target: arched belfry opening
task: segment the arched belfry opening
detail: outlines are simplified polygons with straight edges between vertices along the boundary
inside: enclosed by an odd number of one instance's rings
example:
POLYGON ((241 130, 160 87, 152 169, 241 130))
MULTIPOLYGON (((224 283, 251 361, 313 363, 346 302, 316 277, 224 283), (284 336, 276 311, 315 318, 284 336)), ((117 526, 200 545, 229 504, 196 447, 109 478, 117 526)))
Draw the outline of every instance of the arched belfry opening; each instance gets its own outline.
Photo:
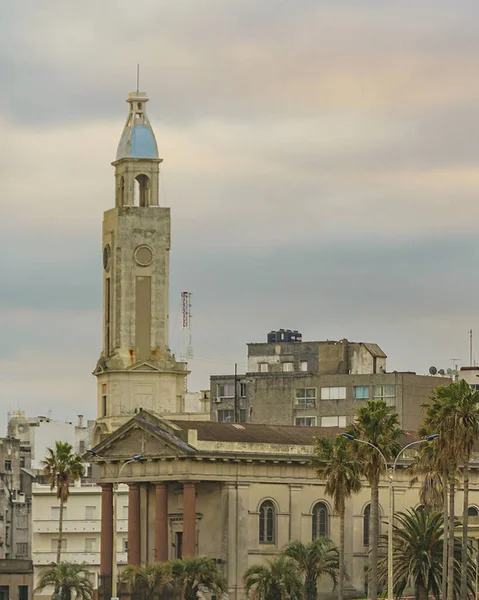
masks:
POLYGON ((118 184, 117 195, 118 200, 117 205, 122 207, 125 203, 125 186, 124 177, 120 176, 118 184))
POLYGON ((150 195, 151 191, 150 180, 145 174, 141 174, 135 177, 134 186, 134 205, 136 206, 145 207, 150 205, 150 195))

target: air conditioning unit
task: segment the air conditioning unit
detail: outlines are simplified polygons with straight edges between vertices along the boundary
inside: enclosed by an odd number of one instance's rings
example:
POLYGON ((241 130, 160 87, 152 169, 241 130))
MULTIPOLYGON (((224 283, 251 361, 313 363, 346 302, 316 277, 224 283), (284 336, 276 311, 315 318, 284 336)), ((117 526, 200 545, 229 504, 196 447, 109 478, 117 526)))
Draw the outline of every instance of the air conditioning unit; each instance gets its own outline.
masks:
POLYGON ((220 403, 222 402, 222 398, 214 398, 214 403, 220 403))

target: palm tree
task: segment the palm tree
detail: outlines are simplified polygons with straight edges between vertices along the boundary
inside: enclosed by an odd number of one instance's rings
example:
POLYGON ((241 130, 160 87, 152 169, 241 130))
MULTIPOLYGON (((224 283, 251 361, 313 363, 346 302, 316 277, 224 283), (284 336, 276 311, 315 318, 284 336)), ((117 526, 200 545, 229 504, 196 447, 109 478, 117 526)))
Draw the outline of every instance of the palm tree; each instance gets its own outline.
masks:
POLYGON ((226 582, 223 576, 220 572, 214 560, 205 556, 194 557, 176 560, 171 562, 172 575, 174 587, 180 595, 183 600, 197 600, 200 588, 205 588, 213 594, 221 596, 226 589, 226 582))
POLYGON ((39 580, 35 592, 41 592, 47 587, 51 586, 59 592, 61 600, 72 600, 72 598, 86 600, 90 600, 93 596, 93 587, 89 577, 89 573, 85 563, 81 564, 64 562, 60 564, 53 564, 42 569, 39 574, 39 580))
POLYGON ((269 560, 263 565, 252 565, 245 572, 243 577, 247 594, 256 600, 295 600, 301 597, 303 588, 303 583, 300 571, 296 562, 284 555, 280 555, 275 559, 269 560))
POLYGON ((55 451, 47 447, 47 454, 45 458, 42 462, 43 466, 43 472, 48 478, 51 490, 56 489, 56 493, 57 497, 60 501, 59 520, 59 531, 56 560, 57 564, 60 563, 63 534, 63 520, 64 506, 68 499, 70 485, 82 477, 85 468, 81 457, 73 452, 72 446, 67 442, 57 442, 55 444, 55 451))
POLYGON ((295 561, 304 579, 304 596, 305 600, 316 600, 317 596, 317 581, 323 576, 328 576, 332 581, 335 589, 337 583, 339 568, 339 554, 338 549, 329 538, 320 537, 307 544, 305 544, 300 541, 292 541, 283 549, 282 553, 295 561))
MULTIPOLYGON (((448 533, 449 543, 447 555, 447 580, 452 582, 454 566, 454 533, 455 511, 455 478, 458 466, 463 466, 464 498, 463 511, 461 575, 461 595, 465 597, 467 585, 468 525, 469 481, 469 463, 474 443, 479 438, 479 393, 472 390, 465 380, 452 383, 448 386, 439 386, 434 392, 431 404, 427 406, 425 425, 428 429, 436 428, 440 436, 438 448, 444 471, 448 477, 449 501, 449 516, 448 533)), ((447 599, 452 600, 453 592, 452 587, 447 592, 447 599)))
POLYGON ((392 460, 400 450, 400 446, 398 440, 403 433, 399 425, 398 414, 382 400, 370 400, 365 404, 359 407, 356 413, 354 424, 348 426, 348 432, 356 438, 371 444, 356 444, 355 449, 358 459, 362 461, 362 472, 368 481, 371 488, 371 493, 369 563, 369 576, 368 597, 373 600, 377 600, 378 576, 379 494, 379 482, 381 474, 385 469, 384 461, 376 448, 382 453, 386 460, 392 460))
POLYGON ((129 566, 123 571, 121 579, 126 583, 130 592, 140 592, 146 600, 153 600, 155 594, 161 593, 164 589, 172 580, 172 566, 168 563, 156 563, 154 564, 144 564, 137 566, 129 566))
MULTIPOLYGON (((444 516, 438 511, 434 511, 427 509, 410 509, 404 512, 399 512, 395 516, 397 522, 393 529, 393 544, 394 586, 396 593, 396 597, 401 597, 411 581, 414 586, 416 600, 427 600, 430 594, 436 598, 440 596, 442 585, 442 556, 444 540, 444 516)), ((454 598, 466 599, 467 595, 460 594, 461 567, 461 541, 458 537, 454 539, 453 583, 450 587, 454 598)), ((475 567, 471 549, 469 545, 467 566, 469 579, 469 592, 473 590, 473 584, 475 567)), ((382 558, 379 564, 379 576, 381 581, 386 581, 388 569, 387 558, 382 558)), ((387 548, 387 536, 383 535, 380 540, 381 547, 387 548)))
POLYGON ((354 493, 358 493, 361 488, 361 464, 352 451, 352 444, 343 437, 337 437, 334 441, 324 437, 317 437, 315 441, 315 458, 312 465, 316 468, 318 478, 325 481, 325 493, 333 499, 333 508, 339 516, 340 524, 338 600, 343 600, 344 593, 345 565, 345 534, 344 530, 345 516, 345 501, 354 493))

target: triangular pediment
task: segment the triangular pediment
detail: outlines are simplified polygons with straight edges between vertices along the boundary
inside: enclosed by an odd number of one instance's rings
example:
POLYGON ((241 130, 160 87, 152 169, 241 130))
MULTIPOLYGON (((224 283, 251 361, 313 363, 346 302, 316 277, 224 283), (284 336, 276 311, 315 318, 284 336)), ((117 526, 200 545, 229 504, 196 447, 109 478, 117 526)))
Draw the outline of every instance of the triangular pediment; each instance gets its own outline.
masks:
POLYGON ((138 363, 132 366, 127 369, 129 371, 141 371, 160 372, 160 369, 147 361, 143 361, 145 362, 138 363))
POLYGON ((195 453, 196 449, 191 446, 175 434, 180 434, 181 430, 171 423, 146 411, 141 411, 115 431, 100 442, 93 450, 101 456, 111 460, 123 461, 138 455, 151 459, 190 455, 195 453))

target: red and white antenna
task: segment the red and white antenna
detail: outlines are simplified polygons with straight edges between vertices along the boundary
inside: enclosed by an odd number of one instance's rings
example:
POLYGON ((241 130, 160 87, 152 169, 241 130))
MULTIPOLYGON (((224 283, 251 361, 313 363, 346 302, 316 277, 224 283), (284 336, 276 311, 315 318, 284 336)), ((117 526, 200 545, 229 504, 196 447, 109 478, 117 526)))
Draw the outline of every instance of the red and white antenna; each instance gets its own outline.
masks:
MULTIPOLYGON (((191 298, 192 294, 189 292, 181 292, 182 306, 182 323, 181 348, 180 359, 185 363, 185 369, 187 369, 188 361, 193 358, 192 336, 191 331, 191 298)), ((187 391, 187 379, 185 376, 185 391, 187 391)))

